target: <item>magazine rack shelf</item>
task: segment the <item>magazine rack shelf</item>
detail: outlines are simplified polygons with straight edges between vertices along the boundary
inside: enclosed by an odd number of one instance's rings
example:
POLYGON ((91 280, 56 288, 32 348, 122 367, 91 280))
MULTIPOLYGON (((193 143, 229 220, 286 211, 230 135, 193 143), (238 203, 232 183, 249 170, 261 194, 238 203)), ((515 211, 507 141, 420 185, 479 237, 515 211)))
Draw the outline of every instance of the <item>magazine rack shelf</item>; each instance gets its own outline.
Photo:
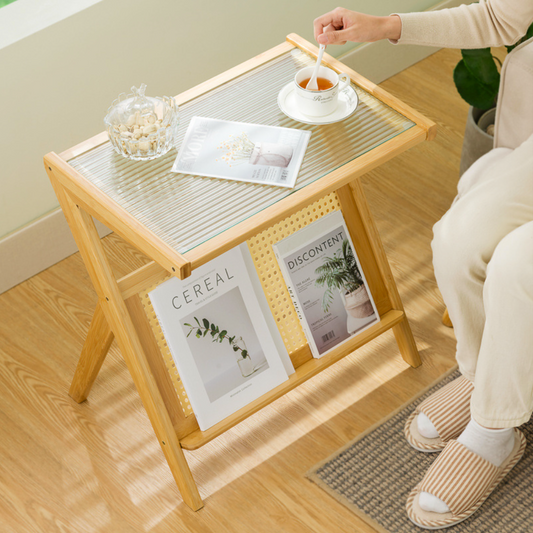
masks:
POLYGON ((85 401, 113 340, 117 341, 184 501, 195 511, 204 506, 182 449, 195 450, 379 335, 392 328, 403 358, 414 367, 420 364, 417 348, 377 231, 358 177, 420 142, 435 137, 435 124, 327 54, 323 62, 338 72, 348 73, 360 99, 358 111, 341 123, 321 126, 303 125, 284 116, 277 107, 276 96, 282 86, 291 81, 295 71, 314 63, 318 48, 291 33, 286 42, 237 67, 178 96, 183 127, 193 115, 280 126, 311 129, 312 137, 294 190, 191 176, 177 175, 170 172, 176 151, 150 162, 132 162, 114 154, 105 132, 61 154, 48 153, 44 164, 99 298, 69 393, 76 402, 85 401), (289 380, 206 431, 200 431, 179 377, 168 358, 147 302, 147 292, 170 277, 187 278, 193 270, 246 240, 269 304, 296 371, 289 380), (341 209, 382 320, 319 359, 312 358, 270 248, 272 243, 332 210, 341 209), (153 261, 118 281, 113 274, 94 225, 94 216, 153 261))

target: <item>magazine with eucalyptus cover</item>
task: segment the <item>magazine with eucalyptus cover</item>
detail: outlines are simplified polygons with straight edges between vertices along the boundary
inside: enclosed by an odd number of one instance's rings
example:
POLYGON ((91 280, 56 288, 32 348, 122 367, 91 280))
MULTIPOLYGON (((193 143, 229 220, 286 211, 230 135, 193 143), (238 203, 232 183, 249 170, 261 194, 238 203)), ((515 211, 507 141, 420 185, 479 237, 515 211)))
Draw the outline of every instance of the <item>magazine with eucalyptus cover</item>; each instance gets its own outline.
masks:
POLYGON ((311 133, 304 130, 214 119, 195 116, 190 122, 172 169, 173 172, 190 174, 293 188, 304 156, 311 133))
POLYGON ((148 294, 201 430, 207 429, 285 381, 294 369, 271 313, 246 244, 242 244, 193 271, 191 276, 183 281, 172 277, 148 294))
POLYGON ((375 304, 349 234, 341 211, 334 211, 312 223, 286 238, 273 245, 273 249, 312 353, 314 357, 320 358, 337 346, 363 331, 380 320, 375 304))

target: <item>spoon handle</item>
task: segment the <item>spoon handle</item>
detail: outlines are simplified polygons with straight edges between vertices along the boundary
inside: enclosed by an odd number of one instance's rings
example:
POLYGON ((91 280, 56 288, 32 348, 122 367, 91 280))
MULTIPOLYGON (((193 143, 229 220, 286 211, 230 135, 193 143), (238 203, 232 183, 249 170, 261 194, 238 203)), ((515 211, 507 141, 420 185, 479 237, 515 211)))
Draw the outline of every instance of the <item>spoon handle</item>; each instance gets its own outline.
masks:
POLYGON ((306 87, 308 89, 315 90, 319 88, 316 81, 318 76, 318 72, 321 64, 322 59, 325 49, 325 45, 320 44, 317 59, 313 73, 306 87))

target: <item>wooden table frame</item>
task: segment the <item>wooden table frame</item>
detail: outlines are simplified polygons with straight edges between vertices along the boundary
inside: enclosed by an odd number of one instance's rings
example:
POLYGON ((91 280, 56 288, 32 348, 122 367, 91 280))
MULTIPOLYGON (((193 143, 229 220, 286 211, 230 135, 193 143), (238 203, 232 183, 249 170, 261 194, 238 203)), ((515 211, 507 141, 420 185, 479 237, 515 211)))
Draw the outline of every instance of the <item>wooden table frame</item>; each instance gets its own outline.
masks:
MULTIPOLYGON (((68 160, 107 141, 105 132, 59 155, 52 152, 44 157, 46 170, 75 239, 98 296, 98 302, 69 392, 78 404, 86 399, 112 342, 116 339, 183 499, 194 510, 201 509, 203 503, 182 450, 198 448, 372 339, 392 328, 402 356, 412 366, 420 365, 420 357, 374 222, 358 177, 422 141, 433 139, 437 130, 435 124, 330 56, 325 55, 324 63, 337 71, 348 73, 353 82, 415 123, 413 127, 264 210, 182 255, 155 235, 70 166, 68 160), (337 194, 347 225, 363 267, 381 319, 379 323, 338 347, 321 359, 313 359, 307 346, 290 354, 296 370, 289 380, 206 431, 199 431, 195 416, 184 416, 138 294, 171 274, 181 279, 188 277, 194 269, 333 191, 337 194), (132 245, 152 259, 149 264, 118 280, 114 276, 94 224, 92 216, 101 221, 132 245)), ((177 103, 182 104, 256 67, 297 47, 316 57, 318 49, 292 33, 284 43, 178 96, 177 103)))

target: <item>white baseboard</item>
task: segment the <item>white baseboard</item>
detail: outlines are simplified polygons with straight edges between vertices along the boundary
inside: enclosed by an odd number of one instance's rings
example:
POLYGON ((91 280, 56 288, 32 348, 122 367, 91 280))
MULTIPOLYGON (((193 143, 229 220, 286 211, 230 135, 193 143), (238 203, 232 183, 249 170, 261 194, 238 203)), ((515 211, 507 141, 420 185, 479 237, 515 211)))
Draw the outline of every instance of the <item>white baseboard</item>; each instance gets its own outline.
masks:
MULTIPOLYGON (((346 53, 338 58, 341 62, 376 84, 381 82, 424 59, 439 50, 439 48, 413 45, 392 45, 388 40, 371 43, 365 43, 346 53)), ((462 4, 469 4, 471 0, 445 0, 427 11, 456 7, 462 4)))
MULTIPOLYGON (((58 209, 0 240, 0 294, 51 266, 77 251, 77 247, 62 211, 58 209)), ((109 229, 99 222, 95 221, 98 232, 102 237, 110 233, 109 229)))

